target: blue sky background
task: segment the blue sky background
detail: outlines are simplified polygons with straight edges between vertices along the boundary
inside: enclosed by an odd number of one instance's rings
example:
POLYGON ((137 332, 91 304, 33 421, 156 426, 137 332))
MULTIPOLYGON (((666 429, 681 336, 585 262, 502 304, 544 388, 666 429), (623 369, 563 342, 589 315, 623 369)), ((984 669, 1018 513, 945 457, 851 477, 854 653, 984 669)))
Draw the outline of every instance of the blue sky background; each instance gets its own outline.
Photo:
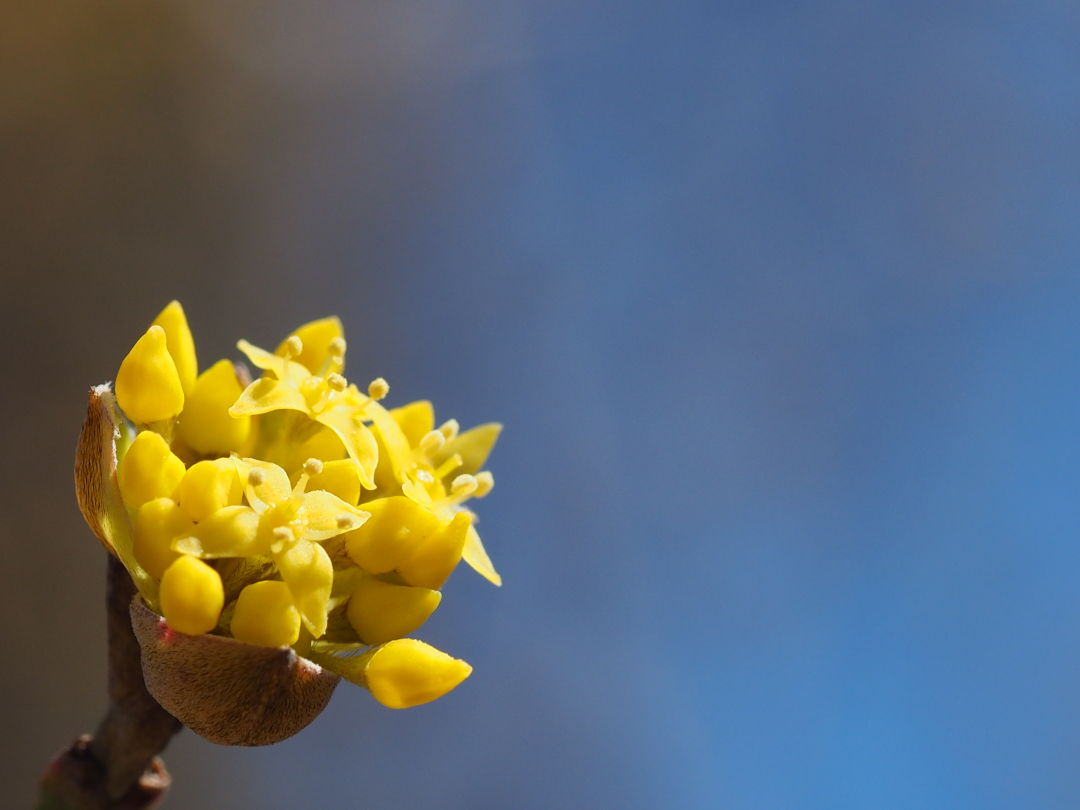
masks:
POLYGON ((419 636, 475 665, 473 678, 437 704, 393 713, 346 684, 309 730, 271 749, 220 749, 185 731, 166 752, 177 785, 167 807, 546 808, 1075 808, 1080 800, 1080 146, 1080 12, 1070 3, 319 2, 119 3, 105 11, 50 3, 1 13, 0 94, 3 377, 19 390, 0 403, 3 439, 19 463, 3 474, 0 532, 7 653, 0 667, 1 776, 19 806, 29 804, 33 773, 76 733, 91 729, 104 707, 101 551, 79 519, 69 477, 87 386, 111 377, 128 348, 168 299, 184 301, 205 367, 242 337, 272 345, 298 323, 336 311, 347 324, 350 378, 387 377, 393 404, 431 397, 439 417, 507 425, 490 464, 498 486, 480 508, 484 539, 507 584, 498 590, 463 568, 419 636))

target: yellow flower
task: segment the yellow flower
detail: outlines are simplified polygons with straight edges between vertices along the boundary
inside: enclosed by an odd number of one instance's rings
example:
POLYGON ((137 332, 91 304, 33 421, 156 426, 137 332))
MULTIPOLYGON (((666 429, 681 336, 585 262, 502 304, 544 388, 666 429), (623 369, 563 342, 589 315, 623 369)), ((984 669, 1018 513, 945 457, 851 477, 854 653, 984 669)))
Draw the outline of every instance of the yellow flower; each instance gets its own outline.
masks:
POLYGON ((223 506, 196 525, 190 535, 176 538, 172 544, 173 550, 205 559, 270 555, 291 594, 302 621, 314 638, 319 638, 326 631, 328 602, 333 581, 333 566, 329 556, 320 543, 359 526, 369 515, 326 491, 305 492, 309 476, 322 472, 322 462, 311 460, 295 486, 291 486, 285 472, 274 463, 232 457, 239 479, 245 483, 244 494, 249 505, 223 506))
POLYGON ((345 342, 340 321, 332 317, 304 324, 270 353, 241 340, 237 346, 264 375, 252 383, 245 369, 223 358, 199 375, 195 346, 182 307, 174 301, 163 310, 120 365, 115 396, 108 385, 94 387, 75 462, 79 505, 94 532, 131 574, 140 594, 132 608, 151 692, 169 711, 209 739, 229 744, 276 741, 296 732, 323 709, 338 675, 364 687, 386 706, 404 708, 433 700, 457 686, 472 670, 467 664, 406 636, 418 629, 441 603, 443 585, 461 558, 495 584, 502 584, 477 534, 466 501, 489 493, 494 479, 482 467, 502 427, 491 423, 462 433, 453 419, 434 429, 434 410, 426 400, 389 411, 380 404, 390 387, 379 377, 363 393, 344 378, 345 342), (292 697, 271 711, 263 700, 254 675, 274 660, 292 697), (304 657, 300 666, 266 652, 277 647, 304 657), (193 681, 172 671, 194 667, 208 674, 193 681), (251 684, 237 689, 236 678, 246 678, 244 660, 251 661, 251 684), (287 706, 304 706, 295 716, 275 716, 287 706))
MULTIPOLYGON (((272 354, 241 340, 237 345, 255 366, 264 371, 264 376, 246 388, 228 412, 234 417, 253 416, 282 410, 299 412, 316 424, 330 429, 341 442, 349 456, 358 466, 362 486, 374 490, 374 475, 378 451, 374 436, 364 423, 367 406, 386 394, 388 387, 381 378, 371 383, 367 397, 341 375, 344 369, 345 340, 339 335, 332 336, 317 353, 295 333, 285 341, 278 354, 272 354), (322 358, 320 367, 314 372, 306 365, 291 358, 303 358, 306 352, 309 363, 322 358)), ((278 445, 297 441, 298 435, 307 439, 302 426, 292 423, 272 437, 278 445)), ((332 330, 320 330, 318 334, 325 339, 333 334, 332 330)))
MULTIPOLYGON (((434 412, 430 402, 421 401, 388 411, 377 402, 368 406, 381 447, 385 452, 375 475, 383 488, 390 489, 397 485, 401 493, 430 510, 446 522, 460 511, 469 512, 463 505, 468 499, 485 497, 495 485, 492 473, 481 470, 502 429, 501 424, 489 423, 460 433, 457 421, 452 419, 434 430, 434 412)), ((495 569, 474 526, 469 524, 462 557, 475 570, 494 584, 501 585, 501 577, 495 569)))

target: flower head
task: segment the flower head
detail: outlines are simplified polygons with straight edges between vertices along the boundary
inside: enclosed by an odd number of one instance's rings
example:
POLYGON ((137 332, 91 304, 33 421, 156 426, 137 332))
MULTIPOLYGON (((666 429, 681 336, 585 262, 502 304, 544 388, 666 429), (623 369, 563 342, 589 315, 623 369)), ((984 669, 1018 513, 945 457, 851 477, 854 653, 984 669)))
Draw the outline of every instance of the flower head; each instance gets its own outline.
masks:
POLYGON ((419 402, 389 411, 381 403, 390 387, 379 377, 362 392, 344 377, 346 344, 339 319, 329 318, 302 325, 271 353, 242 340, 237 346, 262 376, 253 381, 244 367, 222 359, 199 374, 195 346, 181 305, 171 302, 121 363, 114 391, 107 385, 95 387, 76 458, 77 495, 86 520, 108 549, 124 563, 142 596, 132 608, 149 688, 162 705, 201 734, 221 743, 264 744, 294 734, 320 712, 338 675, 365 687, 383 704, 399 709, 439 698, 469 675, 470 666, 406 636, 416 630, 440 604, 442 586, 462 557, 491 582, 502 583, 480 541, 467 500, 487 495, 494 482, 481 468, 501 428, 493 423, 461 433, 454 419, 435 429, 431 403, 419 402), (234 680, 246 654, 260 662, 268 648, 288 649, 289 656, 271 657, 295 697, 288 705, 314 707, 276 719, 245 703, 261 700, 258 689, 239 689, 211 675, 218 670, 234 680), (191 667, 193 658, 207 675, 189 683, 169 668, 191 667), (241 725, 218 722, 225 716, 246 718, 241 725))

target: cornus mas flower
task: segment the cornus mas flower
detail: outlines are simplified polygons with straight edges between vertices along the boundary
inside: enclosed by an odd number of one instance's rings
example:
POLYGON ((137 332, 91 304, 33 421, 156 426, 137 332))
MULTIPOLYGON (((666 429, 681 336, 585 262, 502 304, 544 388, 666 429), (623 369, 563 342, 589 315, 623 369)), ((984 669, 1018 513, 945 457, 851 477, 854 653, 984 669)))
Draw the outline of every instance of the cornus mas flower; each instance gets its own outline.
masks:
POLYGON ((435 427, 432 405, 424 400, 388 410, 381 403, 390 387, 379 377, 362 391, 344 377, 346 345, 337 317, 300 326, 271 353, 240 340, 238 347, 262 376, 253 381, 244 367, 222 359, 199 374, 194 342, 180 304, 170 303, 122 361, 113 390, 108 384, 94 388, 76 460, 77 493, 85 518, 109 551, 124 564, 140 594, 130 608, 148 690, 168 711, 211 741, 236 744, 266 744, 294 734, 321 712, 340 676, 367 689, 385 706, 405 708, 437 699, 469 676, 472 667, 407 636, 419 628, 440 603, 442 586, 461 559, 495 584, 502 584, 478 536, 467 501, 485 496, 493 486, 492 474, 481 469, 501 429, 493 423, 462 432, 454 419, 435 427))

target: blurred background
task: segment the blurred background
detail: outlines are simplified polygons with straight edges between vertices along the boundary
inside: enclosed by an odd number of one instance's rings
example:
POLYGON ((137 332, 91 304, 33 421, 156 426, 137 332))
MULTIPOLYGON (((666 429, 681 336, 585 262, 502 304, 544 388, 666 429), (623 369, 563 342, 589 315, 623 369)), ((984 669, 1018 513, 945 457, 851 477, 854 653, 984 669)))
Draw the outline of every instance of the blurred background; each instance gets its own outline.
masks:
POLYGON ((0 610, 0 806, 29 807, 42 766, 77 734, 92 730, 105 708, 103 551, 78 514, 70 471, 89 386, 112 378, 130 346, 171 298, 184 302, 203 364, 235 357, 238 337, 271 347, 303 321, 337 312, 347 325, 350 379, 388 378, 391 405, 431 397, 441 418, 507 425, 490 463, 498 486, 480 506, 484 540, 506 584, 498 590, 462 566, 420 637, 476 666, 470 681, 438 703, 395 713, 345 684, 321 718, 295 738, 269 749, 220 749, 184 731, 165 754, 176 784, 167 808, 912 808, 1076 808, 1080 786, 1080 10, 1068 2, 671 2, 528 0, 135 1, 40 2, 0 5, 0 346, 0 610))

